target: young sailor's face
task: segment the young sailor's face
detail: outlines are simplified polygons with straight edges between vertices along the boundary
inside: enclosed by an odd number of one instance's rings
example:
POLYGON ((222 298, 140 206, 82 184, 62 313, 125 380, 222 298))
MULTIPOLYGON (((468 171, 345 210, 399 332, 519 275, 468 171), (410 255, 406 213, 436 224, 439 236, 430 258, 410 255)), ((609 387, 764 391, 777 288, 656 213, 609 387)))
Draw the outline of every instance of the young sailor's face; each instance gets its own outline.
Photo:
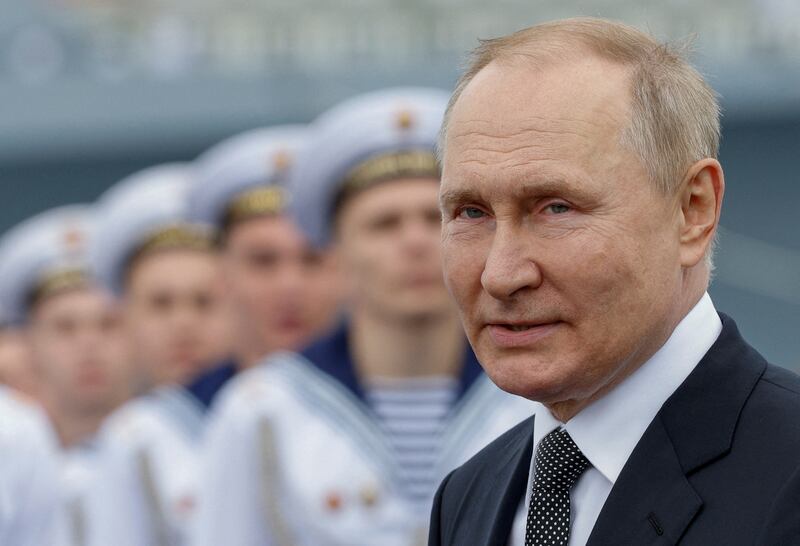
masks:
POLYGON ((286 216, 274 215, 249 219, 232 226, 226 238, 222 255, 226 285, 233 304, 237 333, 250 352, 262 356, 276 350, 296 350, 330 327, 338 309, 341 291, 333 262, 329 254, 313 248, 294 223, 286 216))
POLYGON ((385 182, 364 191, 347 200, 338 214, 336 247, 344 278, 348 280, 351 297, 356 305, 366 306, 376 313, 403 318, 423 317, 452 312, 452 306, 443 283, 441 267, 440 238, 441 218, 438 208, 438 179, 418 178, 385 182))
POLYGON ((125 323, 127 331, 132 340, 137 362, 141 365, 149 383, 183 383, 209 366, 228 356, 230 348, 230 319, 218 258, 214 253, 194 250, 168 250, 142 257, 134 263, 128 276, 125 298, 125 323))
POLYGON ((106 412, 125 399, 131 390, 132 373, 129 347, 123 334, 119 310, 109 295, 100 289, 86 287, 48 296, 34 306, 27 329, 34 365, 42 385, 42 395, 59 408, 79 412, 106 412))

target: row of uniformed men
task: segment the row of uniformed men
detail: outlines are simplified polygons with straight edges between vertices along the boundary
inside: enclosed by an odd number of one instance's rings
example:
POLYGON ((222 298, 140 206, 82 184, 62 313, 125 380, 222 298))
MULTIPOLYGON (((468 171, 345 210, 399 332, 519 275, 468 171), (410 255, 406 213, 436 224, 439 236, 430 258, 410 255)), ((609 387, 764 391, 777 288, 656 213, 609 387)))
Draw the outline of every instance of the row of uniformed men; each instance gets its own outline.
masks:
MULTIPOLYGON (((35 412, 0 390, 0 545, 119 546, 415 545, 425 543, 429 506, 439 480, 486 443, 530 414, 530 403, 499 391, 483 374, 464 337, 440 273, 437 140, 447 94, 429 89, 392 89, 360 96, 332 108, 308 127, 286 126, 248 132, 217 145, 191 165, 158 166, 131 176, 108 190, 95 205, 62 207, 28 220, 7 234, 0 243, 0 300, 7 324, 5 338, 21 331, 37 381, 24 381, 48 415, 60 453, 57 468, 47 454, 48 436, 35 412)), ((5 367, 8 382, 22 376, 5 367)))

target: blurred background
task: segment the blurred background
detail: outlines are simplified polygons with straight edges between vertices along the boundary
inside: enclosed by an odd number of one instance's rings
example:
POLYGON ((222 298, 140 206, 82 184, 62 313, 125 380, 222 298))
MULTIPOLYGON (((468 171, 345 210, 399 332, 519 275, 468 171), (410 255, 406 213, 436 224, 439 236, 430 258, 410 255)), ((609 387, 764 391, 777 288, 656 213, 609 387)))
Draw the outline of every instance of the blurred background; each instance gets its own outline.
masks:
POLYGON ((735 316, 746 338, 777 364, 800 370, 800 185, 797 162, 800 151, 800 0, 681 0, 650 2, 639 0, 341 0, 139 0, 0 0, 0 232, 36 212, 61 204, 91 200, 116 181, 138 169, 165 161, 191 159, 215 142, 242 130, 276 123, 308 121, 324 109, 355 93, 386 86, 408 84, 452 87, 465 53, 480 39, 496 36, 545 20, 577 15, 612 17, 647 29, 661 39, 680 39, 694 35, 694 60, 721 95, 724 109, 722 159, 726 171, 727 187, 716 279, 711 291, 718 309, 735 316))

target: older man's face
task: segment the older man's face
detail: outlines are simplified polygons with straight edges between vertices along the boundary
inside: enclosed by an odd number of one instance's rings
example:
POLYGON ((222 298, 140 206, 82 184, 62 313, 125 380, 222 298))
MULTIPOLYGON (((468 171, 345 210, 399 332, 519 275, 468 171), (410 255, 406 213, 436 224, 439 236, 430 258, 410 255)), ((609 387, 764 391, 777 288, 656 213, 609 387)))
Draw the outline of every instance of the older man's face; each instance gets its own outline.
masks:
POLYGON ((665 341, 680 291, 682 274, 679 255, 680 203, 656 191, 638 157, 619 145, 620 133, 627 125, 630 110, 628 74, 624 68, 589 56, 536 70, 519 65, 488 65, 467 87, 452 112, 446 143, 441 197, 443 213, 443 255, 446 281, 460 308, 468 336, 488 374, 503 389, 549 404, 590 398, 650 356, 665 341))

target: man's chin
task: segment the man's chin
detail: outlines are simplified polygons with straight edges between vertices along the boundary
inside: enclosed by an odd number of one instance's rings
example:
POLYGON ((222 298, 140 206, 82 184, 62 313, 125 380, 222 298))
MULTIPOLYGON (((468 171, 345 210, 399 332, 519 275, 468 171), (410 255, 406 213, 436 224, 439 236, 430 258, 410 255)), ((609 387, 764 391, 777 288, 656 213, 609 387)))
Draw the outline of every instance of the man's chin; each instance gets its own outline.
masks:
POLYGON ((483 366, 492 381, 502 390, 537 402, 548 403, 549 401, 563 399, 565 382, 564 378, 556 377, 544 371, 537 373, 530 369, 529 365, 498 364, 493 366, 483 366))

